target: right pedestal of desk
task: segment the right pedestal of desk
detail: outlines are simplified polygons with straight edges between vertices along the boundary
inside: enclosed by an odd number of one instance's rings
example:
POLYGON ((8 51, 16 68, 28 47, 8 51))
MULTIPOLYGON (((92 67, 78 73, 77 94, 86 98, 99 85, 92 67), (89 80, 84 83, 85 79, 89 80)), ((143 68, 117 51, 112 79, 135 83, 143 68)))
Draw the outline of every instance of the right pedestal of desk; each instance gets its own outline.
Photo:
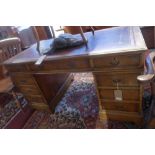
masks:
POLYGON ((132 53, 117 54, 101 57, 95 57, 92 59, 92 63, 94 68, 94 72, 93 73, 97 90, 97 92, 99 100, 99 104, 100 112, 99 111, 100 120, 110 119, 111 120, 126 121, 133 122, 139 125, 143 122, 142 101, 143 91, 142 86, 138 83, 137 78, 137 76, 142 74, 143 73, 144 65, 144 53, 138 52, 134 52, 134 54, 132 53))

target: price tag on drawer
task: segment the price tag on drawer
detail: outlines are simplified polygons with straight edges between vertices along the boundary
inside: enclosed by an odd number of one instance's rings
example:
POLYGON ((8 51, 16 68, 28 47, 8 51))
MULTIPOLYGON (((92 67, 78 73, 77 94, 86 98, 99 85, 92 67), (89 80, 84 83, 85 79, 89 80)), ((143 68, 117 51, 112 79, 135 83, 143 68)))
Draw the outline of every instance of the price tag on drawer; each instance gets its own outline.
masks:
POLYGON ((120 101, 124 100, 123 99, 122 95, 122 91, 120 90, 114 90, 114 92, 115 100, 120 101))

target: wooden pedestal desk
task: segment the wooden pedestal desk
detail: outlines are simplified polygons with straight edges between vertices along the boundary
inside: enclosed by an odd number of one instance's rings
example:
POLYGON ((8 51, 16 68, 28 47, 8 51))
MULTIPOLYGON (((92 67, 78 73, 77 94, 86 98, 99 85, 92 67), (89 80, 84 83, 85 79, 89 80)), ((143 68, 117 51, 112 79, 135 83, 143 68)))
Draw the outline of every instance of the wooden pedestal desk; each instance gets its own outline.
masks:
MULTIPOLYGON (((76 48, 58 51, 46 57, 42 64, 36 67, 35 63, 39 56, 36 50, 36 45, 35 45, 5 62, 5 64, 11 75, 14 82, 29 101, 30 104, 33 108, 53 111, 56 105, 67 88, 67 87, 71 81, 71 73, 76 72, 92 72, 94 76, 94 81, 96 86, 99 103, 99 113, 100 119, 109 119, 123 121, 130 121, 138 124, 142 122, 143 115, 142 112, 142 99, 143 91, 142 87, 137 80, 137 76, 143 74, 144 66, 144 53, 147 49, 139 27, 117 27, 95 31, 95 36, 90 33, 85 33, 88 40, 88 47, 84 45, 76 48)), ((51 40, 41 41, 41 48, 47 48, 51 45, 51 40)), ((81 36, 77 35, 75 36, 79 37, 81 36)))

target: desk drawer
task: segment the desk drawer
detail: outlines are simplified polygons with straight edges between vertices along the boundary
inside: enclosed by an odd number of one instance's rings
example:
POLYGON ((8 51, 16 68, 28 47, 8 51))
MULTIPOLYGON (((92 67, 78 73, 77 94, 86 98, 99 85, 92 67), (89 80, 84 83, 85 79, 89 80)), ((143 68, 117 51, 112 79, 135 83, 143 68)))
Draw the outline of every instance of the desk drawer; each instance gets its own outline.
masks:
POLYGON ((39 89, 35 88, 36 87, 29 85, 31 86, 25 87, 20 87, 21 92, 25 94, 26 95, 40 95, 41 93, 39 89))
POLYGON ((10 65, 6 65, 7 70, 10 72, 23 72, 27 70, 28 70, 26 65, 22 64, 12 64, 10 65))
POLYGON ((43 103, 31 102, 31 107, 38 110, 45 110, 50 111, 49 106, 43 103))
POLYGON ((131 54, 129 55, 123 55, 109 56, 99 57, 93 58, 94 67, 97 68, 119 68, 124 67, 122 68, 126 67, 128 68, 131 67, 136 67, 143 66, 142 58, 142 54, 131 54))
POLYGON ((44 103, 45 102, 42 96, 40 95, 25 95, 26 99, 31 102, 42 103, 44 103))
MULTIPOLYGON (((140 101, 140 89, 138 88, 133 89, 129 88, 124 88, 122 89, 123 88, 119 89, 122 91, 122 102, 123 100, 134 101, 140 101)), ((99 89, 100 98, 107 100, 115 100, 114 90, 117 90, 115 89, 99 89)))
POLYGON ((11 76, 13 81, 16 83, 14 84, 21 85, 34 85, 35 82, 34 81, 32 76, 28 74, 24 74, 20 75, 13 75, 11 76))
POLYGON ((101 100, 101 105, 103 110, 112 110, 119 111, 134 112, 138 112, 139 110, 139 104, 141 103, 137 102, 125 101, 120 101, 106 100, 101 100))
POLYGON ((86 69, 90 68, 89 65, 89 60, 86 58, 80 58, 78 59, 72 59, 56 60, 48 61, 44 62, 39 66, 32 64, 29 65, 29 66, 32 71, 38 70, 37 71, 39 70, 40 71, 46 71, 61 70, 66 70, 70 69, 68 70, 77 69, 86 69))
POLYGON ((101 87, 106 87, 110 86, 112 87, 116 87, 118 83, 118 86, 139 86, 139 84, 137 80, 137 76, 140 75, 140 71, 139 73, 118 73, 106 74, 102 72, 97 72, 99 73, 94 73, 96 80, 98 86, 101 87))

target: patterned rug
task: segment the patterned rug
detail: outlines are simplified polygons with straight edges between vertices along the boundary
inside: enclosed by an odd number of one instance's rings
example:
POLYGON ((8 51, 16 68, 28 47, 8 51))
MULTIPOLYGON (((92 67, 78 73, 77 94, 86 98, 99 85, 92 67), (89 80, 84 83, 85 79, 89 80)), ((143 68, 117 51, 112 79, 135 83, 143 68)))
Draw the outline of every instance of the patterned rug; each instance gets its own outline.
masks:
POLYGON ((114 121, 108 121, 102 122, 102 123, 98 121, 98 111, 99 113, 98 101, 93 77, 91 73, 77 73, 75 74, 74 75, 74 80, 70 86, 66 93, 58 105, 55 110, 55 113, 51 115, 45 112, 43 112, 35 111, 31 118, 30 118, 23 128, 28 129, 35 129, 40 128, 38 129, 63 128, 80 128, 95 129, 93 128, 118 129, 137 128, 134 124, 130 123, 114 121))
MULTIPOLYGON (((5 126, 14 115, 20 111, 20 110, 17 106, 13 99, 11 100, 6 104, 4 105, 3 109, 0 110, 0 128, 4 128, 5 126)), ((18 99, 19 99, 22 106, 23 108, 27 103, 25 99, 24 99, 22 94, 18 93, 18 99)))

